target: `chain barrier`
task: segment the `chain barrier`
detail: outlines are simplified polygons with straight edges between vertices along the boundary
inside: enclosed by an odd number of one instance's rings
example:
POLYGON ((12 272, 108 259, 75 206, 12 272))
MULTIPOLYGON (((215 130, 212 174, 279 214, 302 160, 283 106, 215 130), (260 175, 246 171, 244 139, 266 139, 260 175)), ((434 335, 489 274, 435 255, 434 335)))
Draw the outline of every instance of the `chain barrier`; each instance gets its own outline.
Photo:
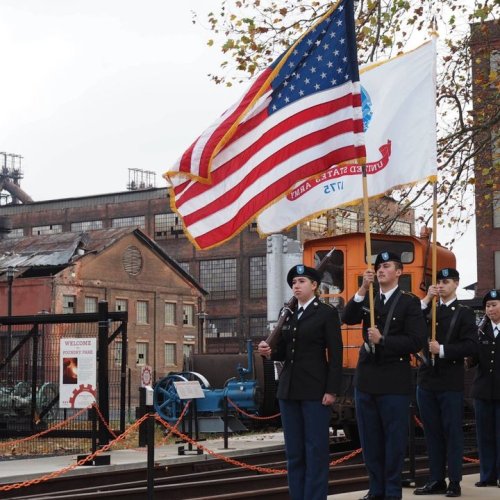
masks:
MULTIPOLYGON (((183 409, 178 419, 174 425, 172 429, 173 429, 177 430, 178 426, 182 421, 191 403, 191 400, 188 400, 183 409)), ((162 445, 164 445, 168 439, 172 436, 174 430, 170 430, 164 437, 161 442, 162 445)))
POLYGON ((95 404, 95 401, 92 405, 95 409, 100 419, 108 431, 112 436, 115 440, 118 437, 114 432, 111 427, 109 423, 105 420, 96 402, 95 404))
POLYGON ((287 474, 287 469, 275 469, 248 464, 231 458, 216 452, 207 448, 181 432, 164 420, 157 414, 155 414, 155 419, 172 432, 184 441, 207 453, 207 454, 231 464, 239 467, 258 472, 270 474, 287 474))
POLYGON ((110 449, 114 444, 124 439, 133 431, 141 425, 143 421, 149 417, 149 414, 146 414, 138 420, 122 434, 112 441, 93 453, 85 457, 77 462, 66 467, 52 472, 43 476, 24 481, 19 483, 15 483, 3 486, 0 486, 0 491, 9 491, 14 489, 18 489, 47 481, 53 479, 89 462, 99 455, 104 453, 110 449))
POLYGON ((79 416, 86 411, 90 410, 94 404, 92 404, 87 407, 80 410, 75 414, 70 417, 64 421, 56 424, 49 428, 36 434, 15 440, 9 441, 4 443, 0 443, 0 449, 9 447, 14 446, 23 442, 27 442, 47 434, 53 431, 62 427, 66 424, 75 419, 79 416))
POLYGON ((416 424, 416 425, 422 429, 424 428, 423 425, 422 421, 415 415, 414 416, 414 420, 416 424))
POLYGON ((329 465, 331 466, 335 466, 342 463, 347 461, 356 456, 362 452, 362 448, 359 448, 344 456, 338 459, 332 461, 329 465))
POLYGON ((281 414, 282 413, 278 413, 274 415, 264 417, 253 414, 246 413, 243 409, 239 408, 228 396, 227 400, 237 411, 243 415, 252 419, 259 420, 269 420, 274 419, 280 416, 281 414))
MULTIPOLYGON (((40 477, 18 483, 0 486, 0 491, 8 491, 29 486, 53 479, 93 460, 97 456, 106 452, 115 444, 124 440, 152 414, 147 413, 129 427, 125 432, 118 436, 113 432, 95 402, 87 407, 83 408, 63 422, 57 424, 37 434, 5 443, 0 443, 0 447, 7 447, 39 437, 59 428, 94 407, 103 423, 114 438, 111 442, 73 464, 40 477)), ((286 474, 287 470, 248 464, 216 452, 204 446, 178 430, 178 426, 182 421, 191 403, 188 402, 174 425, 170 424, 155 413, 153 418, 170 431, 162 440, 163 445, 170 436, 175 435, 185 441, 213 457, 222 460, 235 466, 261 473, 272 474, 286 474)), ((361 453, 363 449, 359 448, 344 456, 330 462, 329 466, 336 466, 349 460, 361 453)), ((257 416, 248 414, 239 408, 228 398, 229 403, 244 415, 255 418, 257 416)), ((480 460, 463 456, 463 461, 478 464, 480 460)), ((414 415, 414 420, 419 427, 423 428, 422 422, 414 415)), ((275 418, 280 414, 272 417, 259 417, 264 419, 275 418)))
MULTIPOLYGON (((162 424, 165 428, 169 429, 171 433, 175 434, 184 441, 207 453, 215 458, 222 460, 235 466, 258 472, 269 474, 287 474, 287 469, 277 469, 248 464, 213 451, 197 442, 193 439, 177 430, 157 414, 155 414, 155 419, 162 424)), ((360 448, 351 452, 345 456, 331 462, 330 462, 329 466, 334 466, 347 461, 359 454, 363 450, 360 448)))
MULTIPOLYGON (((464 462, 475 463, 480 463, 480 461, 481 460, 464 456, 462 458, 464 462)), ((416 425, 422 429, 424 429, 423 423, 420 421, 416 415, 414 415, 414 418, 416 425)))

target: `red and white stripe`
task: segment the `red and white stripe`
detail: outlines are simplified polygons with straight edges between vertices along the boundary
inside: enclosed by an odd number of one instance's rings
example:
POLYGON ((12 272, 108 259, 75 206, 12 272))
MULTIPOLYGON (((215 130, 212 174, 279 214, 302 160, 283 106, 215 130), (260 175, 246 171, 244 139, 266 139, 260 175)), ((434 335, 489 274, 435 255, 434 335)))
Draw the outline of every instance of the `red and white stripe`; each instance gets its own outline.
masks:
POLYGON ((166 173, 173 186, 175 209, 181 217, 192 241, 200 248, 208 248, 219 245, 233 236, 254 218, 262 210, 285 194, 298 181, 318 174, 335 164, 365 156, 364 149, 360 88, 359 82, 348 82, 344 85, 310 95, 293 103, 270 115, 267 110, 270 99, 270 90, 257 101, 250 112, 239 124, 234 134, 213 159, 211 167, 209 162, 214 149, 251 101, 264 81, 259 79, 238 103, 229 110, 189 148, 178 163, 176 171, 166 173), (210 184, 199 182, 200 177, 209 177, 210 184), (181 177, 182 173, 198 177, 192 180, 181 177))

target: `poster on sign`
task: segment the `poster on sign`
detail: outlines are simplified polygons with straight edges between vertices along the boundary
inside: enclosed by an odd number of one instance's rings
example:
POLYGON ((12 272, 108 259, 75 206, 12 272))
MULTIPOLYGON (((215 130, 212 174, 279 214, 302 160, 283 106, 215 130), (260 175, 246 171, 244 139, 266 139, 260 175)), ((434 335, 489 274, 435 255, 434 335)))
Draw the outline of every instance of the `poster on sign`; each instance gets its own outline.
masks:
POLYGON ((141 387, 152 387, 153 378, 152 375, 152 367, 147 365, 143 365, 141 369, 141 387))
POLYGON ((96 401, 96 368, 97 344, 95 338, 64 338, 60 340, 60 389, 59 408, 85 408, 96 401))

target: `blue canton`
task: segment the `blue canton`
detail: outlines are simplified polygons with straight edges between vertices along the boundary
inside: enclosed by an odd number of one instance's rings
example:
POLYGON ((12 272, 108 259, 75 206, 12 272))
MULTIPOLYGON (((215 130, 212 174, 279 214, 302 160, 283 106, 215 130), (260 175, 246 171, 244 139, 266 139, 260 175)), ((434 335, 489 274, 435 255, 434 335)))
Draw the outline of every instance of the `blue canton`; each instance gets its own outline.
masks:
MULTIPOLYGON (((315 93, 335 87, 350 81, 359 81, 359 76, 356 58, 354 26, 352 24, 350 12, 352 5, 352 0, 344 0, 324 21, 309 31, 305 35, 289 55, 272 84, 273 89, 271 102, 268 108, 270 114, 297 100, 315 93)), ((273 63, 274 68, 287 53, 285 53, 273 63)))

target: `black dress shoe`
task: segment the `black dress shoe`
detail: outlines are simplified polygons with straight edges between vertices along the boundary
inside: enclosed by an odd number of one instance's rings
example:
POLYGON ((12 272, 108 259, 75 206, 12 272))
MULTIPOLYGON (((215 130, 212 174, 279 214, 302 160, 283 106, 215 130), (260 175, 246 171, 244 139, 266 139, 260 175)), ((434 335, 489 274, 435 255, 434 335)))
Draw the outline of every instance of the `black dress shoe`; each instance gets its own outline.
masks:
POLYGON ((496 486, 498 481, 492 480, 489 481, 479 481, 474 484, 476 485, 474 486, 479 487, 496 486))
POLYGON ((445 495, 447 497, 457 497, 461 496, 461 490, 460 483, 455 481, 450 481, 445 495))
POLYGON ((361 500, 384 500, 384 496, 382 495, 372 495, 369 491, 365 496, 360 499, 361 500))
POLYGON ((447 493, 447 488, 446 481, 442 480, 443 481, 431 481, 427 483, 422 487, 415 489, 414 492, 415 495, 421 495, 442 494, 447 493))

